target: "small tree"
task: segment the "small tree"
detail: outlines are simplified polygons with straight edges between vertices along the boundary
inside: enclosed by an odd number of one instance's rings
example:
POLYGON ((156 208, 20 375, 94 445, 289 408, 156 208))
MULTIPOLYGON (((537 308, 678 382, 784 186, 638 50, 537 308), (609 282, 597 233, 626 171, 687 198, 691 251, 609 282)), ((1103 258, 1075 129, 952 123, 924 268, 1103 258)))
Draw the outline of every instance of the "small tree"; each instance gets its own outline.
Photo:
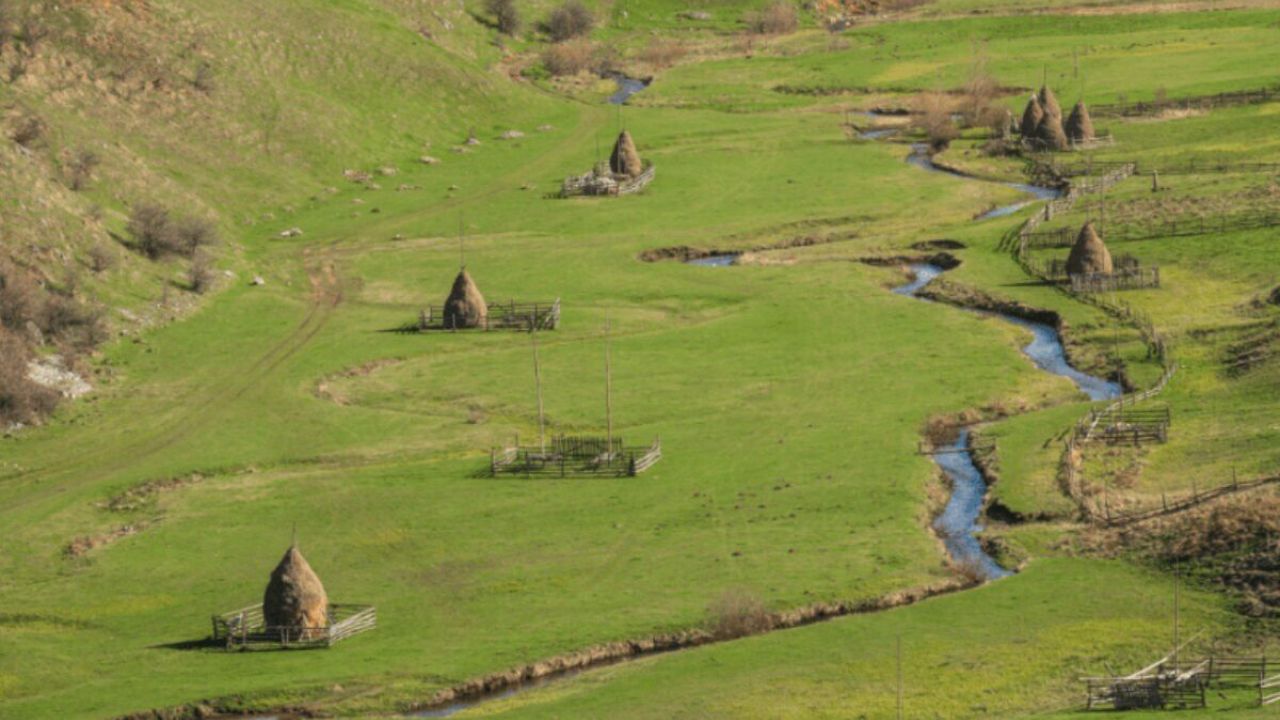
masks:
POLYGON ((949 100, 943 93, 927 92, 916 96, 913 102, 913 126, 927 136, 930 147, 934 152, 944 149, 960 134, 952 120, 949 100))
POLYGON ((795 5, 787 0, 775 0, 761 10, 748 13, 744 19, 750 31, 756 34, 785 34, 793 32, 797 29, 799 20, 795 5))
POLYGON ((56 407, 59 398, 57 393, 34 382, 28 376, 28 364, 31 358, 31 351, 17 335, 0 327, 0 427, 15 423, 34 424, 48 416, 56 407))
POLYGON ((131 212, 126 228, 133 239, 138 250, 153 260, 175 251, 177 245, 176 228, 168 210, 161 206, 148 203, 139 203, 131 212))
POLYGON ((97 243, 88 252, 89 263, 91 270, 95 273, 103 273, 113 268, 116 262, 116 256, 105 243, 97 243))
POLYGON ((578 0, 567 0, 564 4, 554 9, 549 16, 546 22, 546 30, 554 42, 562 42, 588 33, 594 27, 595 19, 591 12, 578 0))
POLYGON ((67 165, 68 183, 69 188, 74 191, 79 191, 87 187, 91 180, 93 172, 100 163, 99 157, 90 150, 82 148, 74 152, 67 165))
POLYGON ((197 252, 188 271, 188 279, 191 290, 198 294, 203 294, 212 286, 215 276, 212 260, 205 252, 197 252))
POLYGON ((514 0, 487 0, 487 8, 489 12, 493 16, 498 30, 505 35, 514 36, 520 31, 522 24, 522 19, 514 0))
POLYGON ((218 240, 216 227, 208 220, 193 216, 178 220, 175 224, 175 230, 178 253, 190 257, 195 255, 200 249, 217 244, 218 240))

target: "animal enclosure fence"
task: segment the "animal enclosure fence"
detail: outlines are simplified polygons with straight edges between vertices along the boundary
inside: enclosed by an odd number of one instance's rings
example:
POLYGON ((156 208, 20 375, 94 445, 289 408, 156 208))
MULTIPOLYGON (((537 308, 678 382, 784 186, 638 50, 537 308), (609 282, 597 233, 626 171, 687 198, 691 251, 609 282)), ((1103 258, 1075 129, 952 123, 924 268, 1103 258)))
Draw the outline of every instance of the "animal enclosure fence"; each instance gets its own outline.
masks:
POLYGON ((1191 158, 1185 161, 1170 162, 1154 164, 1149 161, 1143 166, 1139 160, 1118 161, 1090 160, 1073 162, 1067 161, 1054 161, 1050 166, 1051 172, 1061 178, 1086 177, 1115 168, 1132 165, 1134 174, 1155 172, 1159 175, 1198 175, 1221 174, 1244 174, 1251 173, 1272 174, 1280 172, 1280 162, 1242 161, 1214 160, 1191 158))
POLYGON ((376 608, 370 605, 331 604, 328 609, 328 624, 318 627, 288 626, 267 626, 261 603, 212 617, 213 641, 225 644, 227 649, 247 649, 257 647, 304 648, 330 647, 340 641, 375 628, 377 623, 376 608))
MULTIPOLYGON (((1105 225, 1095 222, 1098 231, 1109 243, 1164 239, 1178 237, 1188 237, 1276 227, 1280 226, 1280 212, 1252 212, 1246 214, 1193 218, 1181 218, 1159 221, 1112 223, 1105 225)), ((1064 227, 1050 230, 1028 232, 1025 236, 1028 250, 1068 248, 1075 244, 1076 232, 1069 228, 1064 227)))
POLYGON ((561 310, 560 299, 549 302, 530 302, 518 303, 513 300, 504 303, 487 305, 488 312, 476 328, 462 328, 450 326, 443 306, 433 305, 422 310, 415 328, 419 332, 473 329, 486 331, 495 330, 513 330, 520 331, 543 330, 554 330, 559 326, 561 310))
POLYGON ((1157 98, 1147 101, 1138 101, 1131 103, 1116 103, 1095 105, 1091 106, 1091 114, 1095 117, 1103 116, 1128 117, 1157 114, 1169 110, 1206 110, 1217 107, 1257 104, 1280 100, 1280 85, 1247 90, 1184 97, 1175 99, 1157 98))
POLYGON ((594 170, 580 176, 570 176, 563 181, 559 197, 564 198, 579 196, 623 196, 641 191, 651 183, 656 176, 656 166, 648 163, 642 173, 634 178, 619 178, 610 173, 602 173, 594 170))
POLYGON ((1211 656, 1207 658, 1182 661, 1172 659, 1172 654, 1137 672, 1123 677, 1087 677, 1082 679, 1086 690, 1086 708, 1090 710, 1112 709, 1117 710, 1139 709, 1202 708, 1207 707, 1207 690, 1257 689, 1259 706, 1280 702, 1280 692, 1273 690, 1280 686, 1280 675, 1267 677, 1268 667, 1274 668, 1265 655, 1254 657, 1211 656))
POLYGON ((1140 268, 1121 269, 1111 273, 1096 273, 1074 274, 1069 276, 1072 294, 1089 294, 1141 289, 1158 289, 1160 285, 1160 272, 1158 267, 1140 268))
POLYGON ((553 437, 549 447, 531 447, 516 445, 491 449, 489 469, 490 476, 515 475, 550 477, 593 476, 633 477, 646 471, 663 458, 660 438, 647 447, 627 447, 621 438, 607 438, 572 436, 553 437))

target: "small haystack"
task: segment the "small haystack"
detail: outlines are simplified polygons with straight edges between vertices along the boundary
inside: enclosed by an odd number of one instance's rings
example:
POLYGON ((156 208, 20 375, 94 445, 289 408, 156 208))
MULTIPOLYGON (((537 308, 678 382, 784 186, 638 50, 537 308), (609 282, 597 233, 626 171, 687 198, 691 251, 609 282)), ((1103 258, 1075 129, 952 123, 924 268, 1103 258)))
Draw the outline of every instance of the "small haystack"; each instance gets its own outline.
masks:
POLYGON ((1087 108, 1082 100, 1075 104, 1064 128, 1068 137, 1072 142, 1079 143, 1089 142, 1095 139, 1095 131, 1087 108))
POLYGON ((1070 146, 1068 139, 1061 122, 1060 117, 1046 113, 1039 127, 1037 136, 1042 146, 1046 149, 1054 151, 1066 151, 1070 146))
POLYGON ((1025 108, 1020 125, 1020 133, 1024 138, 1029 139, 1037 137, 1038 131, 1045 114, 1041 105, 1037 97, 1033 94, 1025 108))
POLYGON ((463 268, 456 277, 443 309, 445 329, 460 329, 483 327, 488 315, 488 308, 483 296, 467 271, 463 268))
POLYGON ((1098 234, 1090 220, 1083 226, 1074 245, 1071 250, 1066 265, 1068 275, 1107 274, 1112 274, 1114 269, 1111 254, 1098 234))
POLYGON ((1041 87, 1038 94, 1038 99, 1041 106, 1046 115, 1056 117, 1061 123, 1062 117, 1062 112, 1061 107, 1052 91, 1046 84, 1041 87))
POLYGON ((619 175, 625 175, 633 179, 639 177, 643 172, 643 166, 639 155, 629 131, 623 130, 617 139, 610 158, 609 165, 612 172, 619 175))
POLYGON ((290 634, 290 639, 309 639, 322 636, 329 624, 329 604, 323 585, 297 547, 292 545, 272 573, 264 595, 262 609, 266 627, 279 628, 302 629, 290 634))

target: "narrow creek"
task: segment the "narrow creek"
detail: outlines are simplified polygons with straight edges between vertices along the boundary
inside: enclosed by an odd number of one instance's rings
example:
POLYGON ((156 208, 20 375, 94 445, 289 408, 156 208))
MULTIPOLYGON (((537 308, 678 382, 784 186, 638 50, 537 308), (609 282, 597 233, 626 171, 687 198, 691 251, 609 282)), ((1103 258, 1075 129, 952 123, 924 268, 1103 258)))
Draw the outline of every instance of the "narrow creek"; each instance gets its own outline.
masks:
POLYGON ((647 88, 652 80, 633 78, 620 73, 616 73, 609 76, 617 85, 617 89, 614 94, 608 98, 608 103, 615 105, 623 105, 633 95, 647 88))

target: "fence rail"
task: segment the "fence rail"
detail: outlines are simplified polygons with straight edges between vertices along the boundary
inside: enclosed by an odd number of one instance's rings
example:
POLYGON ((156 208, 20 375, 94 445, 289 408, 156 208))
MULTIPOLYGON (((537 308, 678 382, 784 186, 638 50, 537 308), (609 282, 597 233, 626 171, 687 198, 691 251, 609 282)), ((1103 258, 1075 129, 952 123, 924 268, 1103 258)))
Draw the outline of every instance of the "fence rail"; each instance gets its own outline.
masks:
POLYGON ((376 607, 367 605, 331 604, 328 609, 328 623, 323 626, 267 626, 261 603, 212 617, 213 641, 224 643, 228 649, 270 646, 287 647, 330 647, 340 641, 375 628, 377 622, 376 607))
MULTIPOLYGON (((1206 218, 1184 218, 1154 222, 1119 223, 1107 225, 1095 222, 1095 226, 1108 244, 1215 234, 1280 226, 1280 213, 1263 212, 1237 215, 1228 215, 1206 218)), ((1071 228, 1064 227, 1026 233, 1027 250, 1066 248, 1074 245, 1078 234, 1071 228)))
POLYGON ((1160 285, 1160 272, 1158 267, 1124 269, 1111 273, 1097 273, 1075 274, 1069 276, 1072 293, 1087 294, 1143 289, 1158 289, 1160 285))
POLYGON ((657 439, 648 447, 626 447, 621 439, 585 438, 570 436, 553 437, 550 447, 523 447, 518 445, 490 450, 489 476, 512 475, 559 477, 592 476, 633 477, 649 469, 662 458, 661 441, 657 439))
MULTIPOLYGON (((513 300, 503 303, 490 304, 486 307, 488 311, 482 323, 474 329, 485 331, 496 330, 554 330, 559 326, 561 310, 560 298, 550 302, 528 302, 518 303, 513 300)), ((451 327, 446 318, 443 305, 432 305, 422 310, 415 328, 420 332, 435 331, 452 331, 463 328, 451 327)))
POLYGON ((1197 159, 1193 158, 1185 161, 1158 163, 1148 161, 1141 163, 1137 160, 1117 161, 1091 160, 1071 162, 1055 161, 1050 165, 1052 173, 1061 178, 1086 177, 1091 176, 1096 172, 1127 165, 1133 165, 1133 174, 1182 175, 1236 174, 1255 173, 1271 174, 1280 172, 1280 162, 1234 161, 1197 159))
POLYGON ((1093 117, 1129 117, 1156 114, 1169 110, 1194 110, 1237 105, 1260 104, 1280 99, 1280 86, 1270 86, 1257 89, 1201 95, 1172 99, 1154 99, 1150 101, 1138 101, 1131 103, 1116 103, 1092 105, 1089 110, 1093 117))

